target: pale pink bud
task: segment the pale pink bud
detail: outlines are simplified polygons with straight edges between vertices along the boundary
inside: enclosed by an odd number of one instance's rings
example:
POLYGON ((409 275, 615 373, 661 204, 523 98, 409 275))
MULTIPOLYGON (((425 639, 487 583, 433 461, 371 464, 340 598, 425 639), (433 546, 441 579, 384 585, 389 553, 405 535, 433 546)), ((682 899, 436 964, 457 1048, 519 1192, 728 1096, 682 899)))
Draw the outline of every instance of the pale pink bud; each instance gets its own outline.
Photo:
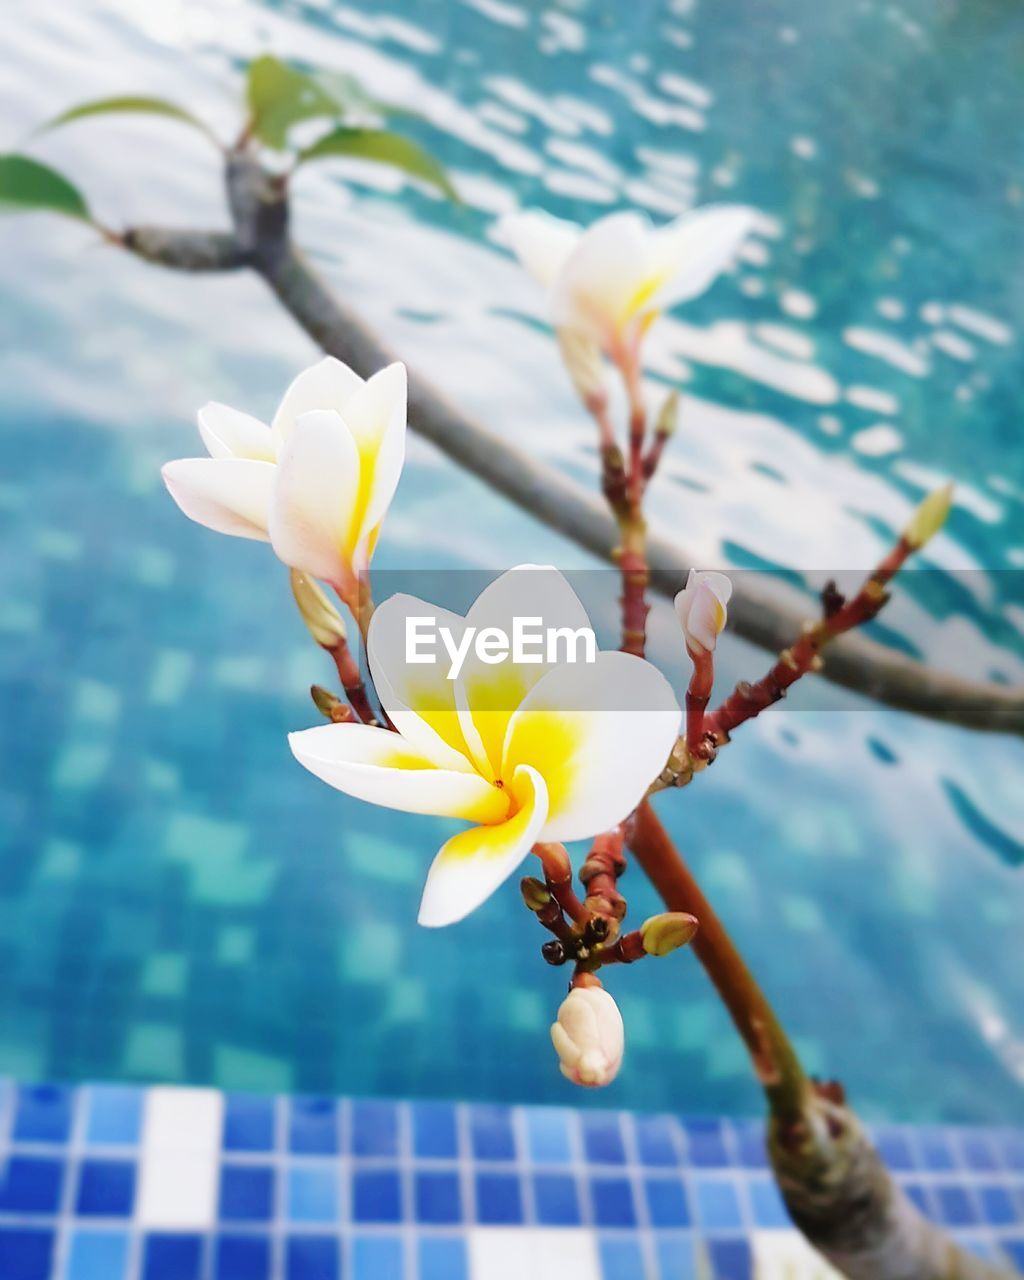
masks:
POLYGON ((608 1084, 618 1075, 624 1052, 624 1031, 623 1022, 615 1001, 602 987, 588 986, 573 988, 560 1007, 557 1021, 551 1026, 551 1037, 560 1061, 561 1072, 569 1081, 588 1087, 600 1087, 608 1084))
POLYGON ((732 586, 728 577, 721 573, 691 570, 685 587, 675 598, 674 604, 689 649, 699 652, 713 651, 727 619, 727 605, 732 593, 732 586))

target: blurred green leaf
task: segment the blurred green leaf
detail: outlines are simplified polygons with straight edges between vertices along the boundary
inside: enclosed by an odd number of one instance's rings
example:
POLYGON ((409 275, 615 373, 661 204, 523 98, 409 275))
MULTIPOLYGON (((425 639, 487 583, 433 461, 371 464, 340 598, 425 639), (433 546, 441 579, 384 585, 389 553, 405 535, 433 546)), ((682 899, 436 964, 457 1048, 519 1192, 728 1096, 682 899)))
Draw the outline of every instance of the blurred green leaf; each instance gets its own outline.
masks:
POLYGON ((0 211, 49 211, 91 223, 92 218, 85 200, 77 188, 55 170, 29 157, 18 154, 0 155, 0 211))
POLYGON ((252 132, 266 145, 279 150, 287 146, 289 130, 296 124, 319 118, 341 119, 354 113, 379 115, 397 113, 399 109, 371 98, 353 76, 335 71, 302 72, 271 55, 264 55, 249 64, 247 84, 247 100, 252 121, 252 132))
POLYGON ((82 119, 99 115, 119 113, 144 113, 160 115, 191 125, 216 141, 205 124, 185 109, 164 99, 146 96, 118 96, 86 102, 70 108, 42 125, 37 132, 41 132, 82 119))
POLYGON ((252 128, 255 135, 270 147, 281 150, 287 145, 287 133, 292 126, 303 121, 320 117, 338 117, 345 109, 345 104, 338 95, 324 87, 312 76, 296 70, 271 55, 265 55, 250 63, 247 82, 247 99, 252 119, 252 128))
POLYGON ((393 166, 440 189, 450 199, 458 201, 459 197, 440 164, 426 151, 406 137, 387 131, 339 127, 318 140, 299 154, 297 164, 328 157, 343 156, 360 158, 393 166))

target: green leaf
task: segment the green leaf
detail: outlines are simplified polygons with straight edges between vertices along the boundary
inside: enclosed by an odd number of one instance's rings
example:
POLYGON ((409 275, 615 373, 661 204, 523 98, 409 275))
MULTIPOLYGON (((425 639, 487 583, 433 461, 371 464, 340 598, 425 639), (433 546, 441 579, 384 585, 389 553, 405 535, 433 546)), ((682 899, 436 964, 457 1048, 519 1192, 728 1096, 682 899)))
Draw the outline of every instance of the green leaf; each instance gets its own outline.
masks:
POLYGON ((29 157, 18 154, 0 155, 0 211, 49 211, 91 223, 92 217, 85 200, 77 188, 55 170, 29 157))
POLYGON ((297 164, 326 157, 341 156, 355 157, 390 165, 434 185, 452 200, 458 201, 458 195, 441 166, 430 154, 406 137, 387 131, 339 127, 318 140, 299 154, 297 164))
POLYGON ((37 132, 41 132, 82 119, 99 115, 119 113, 149 113, 171 118, 195 127, 216 142, 215 138, 205 124, 185 109, 164 99, 146 96, 119 96, 89 101, 70 108, 42 125, 37 132))
POLYGON ((247 100, 252 119, 252 132, 268 146, 277 149, 286 147, 288 130, 295 124, 320 117, 337 117, 347 109, 339 94, 329 91, 312 76, 296 70, 271 55, 263 55, 249 65, 247 84, 247 100))

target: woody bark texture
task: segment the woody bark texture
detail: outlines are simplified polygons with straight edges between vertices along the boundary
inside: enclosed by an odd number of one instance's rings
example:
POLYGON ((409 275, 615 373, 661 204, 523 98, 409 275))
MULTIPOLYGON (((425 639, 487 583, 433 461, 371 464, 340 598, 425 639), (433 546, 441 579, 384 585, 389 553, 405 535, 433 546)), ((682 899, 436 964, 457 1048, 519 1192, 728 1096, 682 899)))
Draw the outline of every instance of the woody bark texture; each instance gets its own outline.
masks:
POLYGON ((795 1121, 770 1120, 768 1148, 776 1180, 795 1224, 818 1252, 849 1280, 1006 1280, 1017 1273, 994 1265, 958 1247, 952 1239, 917 1210, 888 1172, 852 1111, 839 1098, 829 1098, 827 1090, 809 1095, 803 1114, 795 1121))

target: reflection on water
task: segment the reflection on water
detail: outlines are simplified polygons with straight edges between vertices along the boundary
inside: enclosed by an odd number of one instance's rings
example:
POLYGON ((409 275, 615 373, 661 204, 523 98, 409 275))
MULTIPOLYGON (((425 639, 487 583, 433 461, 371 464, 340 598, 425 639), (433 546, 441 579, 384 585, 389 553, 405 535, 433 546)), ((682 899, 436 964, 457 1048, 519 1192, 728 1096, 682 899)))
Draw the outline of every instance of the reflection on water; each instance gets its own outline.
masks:
MULTIPOLYGON (((584 220, 628 202, 661 219, 709 198, 754 204, 760 223, 734 274, 652 336, 650 381, 683 385, 684 419, 655 499, 655 519, 704 565, 772 567, 813 585, 825 572, 870 566, 921 494, 949 474, 960 481, 952 523, 893 604, 879 637, 939 662, 964 654, 974 674, 1018 684, 1024 675, 1024 453, 1019 443, 1021 145, 1016 47, 1024 17, 999 4, 745 5, 742 23, 712 3, 477 0, 367 4, 91 0, 22 17, 0 64, 5 146, 19 145, 37 121, 81 97, 141 89, 182 98, 228 133, 235 126, 230 89, 245 58, 263 49, 358 73, 375 93, 420 112, 414 132, 450 166, 464 201, 455 209, 390 173, 361 165, 306 173, 296 184, 297 232, 343 295, 460 402, 560 466, 592 476, 593 444, 558 365, 535 290, 493 240, 495 215, 525 203, 584 220)), ((182 279, 121 258, 73 227, 19 218, 0 227, 14 251, 1 254, 0 695, 3 699, 0 1069, 31 1075, 213 1079, 225 1085, 564 1100, 545 1037, 563 978, 545 968, 512 888, 459 928, 434 935, 412 927, 421 879, 443 824, 354 806, 302 775, 286 755, 284 732, 312 721, 303 690, 325 674, 285 606, 283 574, 267 555, 185 524, 159 489, 158 462, 191 449, 195 405, 215 397, 263 414, 311 347, 251 278, 182 279)), ((1020 747, 889 714, 831 690, 809 689, 744 733, 700 784, 660 806, 792 1024, 812 1070, 840 1071, 869 1113, 1019 1119, 1022 1039, 1020 747), (891 1026, 907 1035, 895 1060, 891 1026)), ((741 1051, 692 960, 679 957, 616 976, 631 1049, 613 1102, 693 1110, 755 1107, 741 1051)), ((32 145, 78 178, 105 220, 216 225, 224 220, 216 156, 198 136, 172 124, 139 120, 75 126, 32 145)), ((515 558, 584 566, 586 559, 420 447, 386 531, 381 568, 502 566, 515 558)), ((737 642, 725 650, 723 683, 765 660, 737 642)), ((638 919, 654 902, 637 881, 628 887, 638 919)))

